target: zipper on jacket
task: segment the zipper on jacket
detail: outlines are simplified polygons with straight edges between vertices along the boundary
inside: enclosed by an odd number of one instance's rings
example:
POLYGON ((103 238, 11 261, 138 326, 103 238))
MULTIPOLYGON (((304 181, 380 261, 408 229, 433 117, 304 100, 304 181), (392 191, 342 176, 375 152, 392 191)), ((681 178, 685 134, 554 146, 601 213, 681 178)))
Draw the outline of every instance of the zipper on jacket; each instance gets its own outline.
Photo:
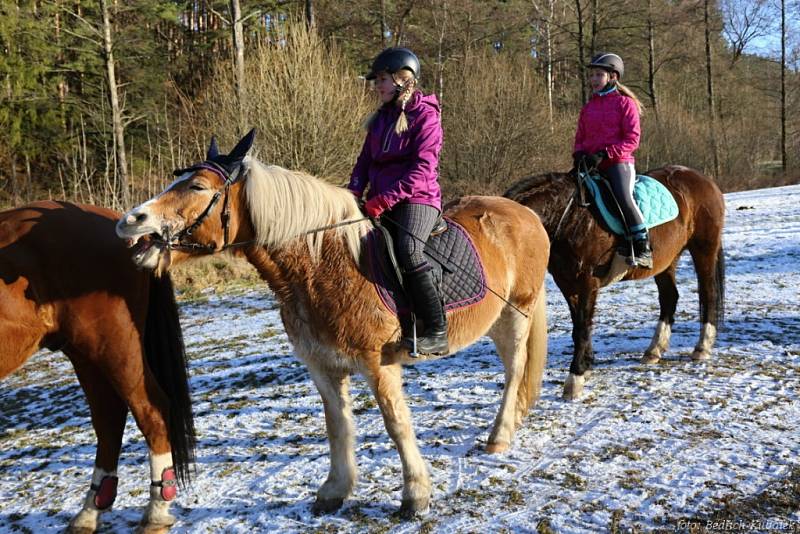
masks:
POLYGON ((391 140, 390 139, 394 124, 390 124, 387 128, 386 132, 384 135, 384 140, 382 148, 383 153, 388 152, 391 140))

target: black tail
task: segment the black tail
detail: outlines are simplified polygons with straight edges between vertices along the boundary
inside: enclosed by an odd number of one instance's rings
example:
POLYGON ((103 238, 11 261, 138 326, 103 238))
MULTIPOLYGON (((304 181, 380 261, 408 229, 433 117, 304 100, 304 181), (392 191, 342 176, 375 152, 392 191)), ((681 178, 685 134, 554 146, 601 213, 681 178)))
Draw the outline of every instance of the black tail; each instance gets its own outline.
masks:
POLYGON ((144 347, 148 364, 160 386, 169 398, 168 434, 171 445, 174 465, 178 479, 184 488, 190 481, 190 468, 195 459, 195 450, 196 440, 189 386, 186 369, 187 365, 185 350, 172 282, 168 274, 159 277, 151 275, 150 294, 144 339, 144 347))
POLYGON ((717 257, 715 276, 716 292, 717 324, 716 326, 719 331, 722 327, 724 322, 725 308, 725 261, 723 248, 720 246, 717 257))

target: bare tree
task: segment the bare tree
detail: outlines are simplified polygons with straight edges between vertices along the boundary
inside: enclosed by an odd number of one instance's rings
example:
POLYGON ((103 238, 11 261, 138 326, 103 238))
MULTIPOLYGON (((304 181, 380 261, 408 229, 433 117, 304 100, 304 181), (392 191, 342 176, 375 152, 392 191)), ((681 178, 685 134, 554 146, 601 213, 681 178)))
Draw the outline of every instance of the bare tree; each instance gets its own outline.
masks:
POLYGON ((314 4, 313 0, 305 0, 305 15, 307 27, 311 29, 315 27, 315 11, 314 4))
POLYGON ((768 35, 770 28, 770 23, 768 11, 768 0, 722 0, 720 7, 723 18, 723 33, 731 45, 733 53, 730 63, 735 63, 740 57, 750 43, 760 37, 768 35))
POLYGON ((785 0, 780 0, 781 22, 781 62, 780 66, 781 70, 781 145, 781 166, 784 176, 787 170, 786 129, 786 89, 785 85, 786 65, 786 17, 785 0))
POLYGON ((714 98, 711 44, 711 28, 709 4, 711 0, 704 0, 704 20, 705 42, 706 69, 707 87, 707 99, 709 123, 710 137, 712 147, 714 171, 715 178, 719 179, 720 175, 719 152, 716 131, 716 118, 714 98))
POLYGON ((112 121, 117 167, 118 184, 117 191, 120 195, 120 199, 124 207, 129 206, 129 193, 124 132, 124 123, 119 99, 113 52, 112 30, 107 0, 100 0, 100 4, 102 15, 104 52, 112 116, 112 121))
POLYGON ((587 85, 586 72, 584 66, 586 64, 584 40, 584 32, 583 9, 581 4, 581 0, 575 0, 577 31, 576 40, 578 52, 578 65, 581 83, 581 101, 582 103, 586 102, 588 98, 587 93, 587 85))
POLYGON ((648 90, 652 108, 657 121, 658 119, 658 102, 656 92, 656 87, 655 76, 656 72, 655 59, 655 37, 652 8, 652 0, 648 0, 647 7, 647 27, 648 49, 648 90))
POLYGON ((230 0, 229 4, 231 23, 232 37, 234 49, 234 76, 238 106, 238 119, 239 135, 243 134, 245 129, 244 118, 244 50, 243 19, 239 0, 230 0))
POLYGON ((554 130, 553 118, 553 40, 552 29, 554 16, 555 0, 544 0, 545 5, 541 8, 537 1, 533 0, 533 5, 538 19, 541 26, 538 31, 542 36, 544 43, 544 51, 545 73, 546 91, 548 106, 549 125, 551 132, 554 130))

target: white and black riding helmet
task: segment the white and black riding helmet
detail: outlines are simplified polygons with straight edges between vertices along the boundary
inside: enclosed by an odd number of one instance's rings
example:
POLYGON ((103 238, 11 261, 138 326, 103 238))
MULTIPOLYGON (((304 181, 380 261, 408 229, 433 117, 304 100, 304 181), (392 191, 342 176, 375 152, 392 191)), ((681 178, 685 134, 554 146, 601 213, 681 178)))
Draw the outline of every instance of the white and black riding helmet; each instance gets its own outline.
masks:
POLYGON ((367 80, 373 80, 382 72, 386 72, 393 75, 401 70, 409 70, 416 78, 420 78, 420 62, 416 55, 409 49, 400 47, 388 48, 379 53, 373 62, 370 70, 366 77, 367 80))
POLYGON ((616 54, 612 53, 601 52, 592 57, 591 62, 585 67, 590 68, 601 68, 609 72, 617 72, 618 79, 622 79, 624 72, 624 64, 622 58, 616 54))

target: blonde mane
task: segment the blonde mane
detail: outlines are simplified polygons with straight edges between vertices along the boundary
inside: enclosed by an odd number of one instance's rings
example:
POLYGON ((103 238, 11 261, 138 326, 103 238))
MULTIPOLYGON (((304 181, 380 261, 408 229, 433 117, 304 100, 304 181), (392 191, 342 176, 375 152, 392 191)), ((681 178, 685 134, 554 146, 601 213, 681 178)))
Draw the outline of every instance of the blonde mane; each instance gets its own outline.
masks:
MULTIPOLYGON (((248 173, 245 184, 245 193, 257 241, 261 244, 270 247, 278 247, 313 230, 343 221, 360 219, 364 217, 351 193, 346 189, 334 186, 303 172, 289 170, 273 165, 265 166, 253 158, 248 158, 245 162, 245 168, 248 173)), ((360 254, 361 239, 369 229, 369 222, 363 221, 338 227, 334 232, 344 240, 353 257, 357 262, 360 254)), ((325 232, 316 232, 305 235, 312 259, 317 260, 320 255, 325 232)))

